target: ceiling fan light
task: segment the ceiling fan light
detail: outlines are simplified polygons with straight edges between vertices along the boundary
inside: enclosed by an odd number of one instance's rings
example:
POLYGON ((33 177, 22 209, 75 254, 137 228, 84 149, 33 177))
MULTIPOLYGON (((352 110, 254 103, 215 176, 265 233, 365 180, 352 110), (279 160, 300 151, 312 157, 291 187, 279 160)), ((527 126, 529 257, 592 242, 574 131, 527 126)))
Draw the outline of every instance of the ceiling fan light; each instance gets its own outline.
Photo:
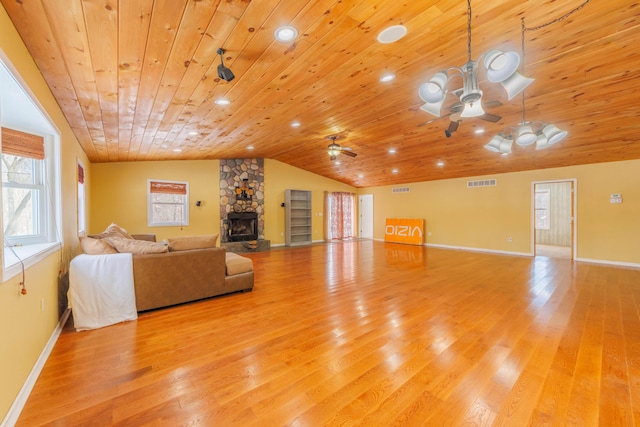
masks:
POLYGON ((503 154, 510 154, 512 151, 513 138, 503 138, 503 140, 500 145, 499 151, 503 154))
POLYGON ((548 140, 548 145, 552 145, 560 141, 566 137, 568 133, 559 129, 555 125, 551 124, 547 124, 542 131, 548 140))
POLYGON ((431 103, 435 103, 439 102, 444 99, 448 77, 446 73, 441 71, 435 74, 429 81, 420 86, 419 91, 419 95, 423 101, 431 103))
POLYGON ((548 140, 546 136, 542 133, 538 135, 536 142, 536 150, 540 150, 545 149, 551 146, 552 145, 548 143, 548 140))
POLYGON ((481 101, 478 101, 473 103, 465 103, 464 108, 460 115, 460 117, 468 118, 481 116, 485 114, 485 112, 483 109, 481 101))
POLYGON ((503 137, 499 135, 495 135, 488 144, 485 145, 484 148, 490 151, 495 152, 500 152, 500 147, 504 139, 503 137))
POLYGON ((428 102, 421 106, 420 109, 433 115, 437 117, 440 117, 441 111, 442 106, 444 102, 444 97, 443 99, 436 103, 430 103, 428 102))
POLYGON ((340 154, 340 149, 339 145, 333 143, 328 146, 328 153, 331 158, 335 158, 336 156, 340 154))
POLYGON ((484 63, 487 70, 487 77, 489 81, 497 83, 502 82, 512 76, 517 70, 520 63, 520 56, 515 51, 504 52, 497 50, 492 50, 485 57, 484 63))
POLYGON ((533 131, 531 125, 524 125, 519 128, 518 136, 516 140, 516 143, 521 146, 527 146, 535 143, 537 139, 537 135, 533 131))
POLYGON ((509 77, 500 83, 503 87, 507 93, 509 101, 516 96, 521 92, 534 81, 534 79, 523 76, 519 72, 515 72, 509 77))

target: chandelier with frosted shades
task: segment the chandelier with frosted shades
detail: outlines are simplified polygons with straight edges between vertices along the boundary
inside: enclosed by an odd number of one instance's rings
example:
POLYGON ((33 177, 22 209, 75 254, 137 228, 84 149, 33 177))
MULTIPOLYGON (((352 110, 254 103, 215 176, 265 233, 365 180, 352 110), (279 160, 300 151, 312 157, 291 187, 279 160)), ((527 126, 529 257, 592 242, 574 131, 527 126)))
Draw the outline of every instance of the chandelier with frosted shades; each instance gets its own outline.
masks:
POLYGON ((447 94, 450 80, 461 77, 463 84, 462 89, 452 91, 464 105, 460 117, 464 118, 481 116, 485 114, 482 105, 482 97, 483 93, 479 86, 478 77, 478 63, 482 62, 487 71, 487 78, 490 82, 500 84, 505 90, 510 101, 535 80, 525 77, 517 71, 520 64, 520 55, 514 51, 504 52, 500 50, 494 49, 480 56, 477 61, 472 60, 471 51, 471 0, 467 0, 467 44, 468 62, 461 67, 452 67, 438 72, 427 82, 421 85, 418 92, 420 97, 425 103, 420 109, 440 118, 441 109, 447 94))
MULTIPOLYGON (((485 145, 485 149, 503 154, 510 154, 514 140, 517 145, 525 147, 530 145, 535 144, 537 150, 545 149, 564 139, 567 135, 566 131, 561 130, 553 124, 539 121, 527 121, 525 118, 525 94, 522 90, 522 119, 518 126, 507 127, 501 132, 493 137, 489 143, 485 145)), ((525 44, 525 32, 527 29, 523 18, 521 18, 522 26, 522 46, 523 68, 524 70, 525 44)))

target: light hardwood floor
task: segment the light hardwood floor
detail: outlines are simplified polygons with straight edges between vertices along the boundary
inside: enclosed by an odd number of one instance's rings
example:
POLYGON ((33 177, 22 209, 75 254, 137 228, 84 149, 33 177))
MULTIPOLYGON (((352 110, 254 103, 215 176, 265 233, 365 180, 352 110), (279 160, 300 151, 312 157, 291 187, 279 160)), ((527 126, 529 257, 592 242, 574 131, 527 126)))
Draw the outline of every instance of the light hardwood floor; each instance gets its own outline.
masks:
POLYGON ((536 256, 545 256, 555 258, 559 258, 572 259, 572 248, 569 246, 562 246, 548 245, 536 244, 535 251, 536 256))
POLYGON ((248 255, 254 260, 256 279, 254 292, 227 296, 141 314, 138 320, 80 334, 67 327, 57 343, 19 420, 18 426, 54 425, 73 426, 85 425, 310 426, 525 425, 630 426, 640 422, 640 270, 610 267, 542 257, 518 257, 361 241, 276 250, 248 255))

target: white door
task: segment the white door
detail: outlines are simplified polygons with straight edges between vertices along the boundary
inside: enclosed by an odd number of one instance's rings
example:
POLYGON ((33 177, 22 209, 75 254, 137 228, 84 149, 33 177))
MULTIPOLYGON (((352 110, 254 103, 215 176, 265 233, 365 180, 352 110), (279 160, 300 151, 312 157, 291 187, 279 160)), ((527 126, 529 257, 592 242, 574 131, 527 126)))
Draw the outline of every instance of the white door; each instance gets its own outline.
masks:
POLYGON ((359 232, 358 236, 361 238, 373 239, 373 194, 364 194, 359 196, 359 232))

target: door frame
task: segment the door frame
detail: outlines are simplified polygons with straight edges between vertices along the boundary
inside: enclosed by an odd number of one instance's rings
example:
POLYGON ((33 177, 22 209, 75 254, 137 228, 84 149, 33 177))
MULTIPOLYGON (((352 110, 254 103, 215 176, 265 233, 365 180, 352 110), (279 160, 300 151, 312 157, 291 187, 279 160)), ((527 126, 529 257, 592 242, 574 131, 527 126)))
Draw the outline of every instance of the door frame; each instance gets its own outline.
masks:
POLYGON ((577 226, 578 222, 577 207, 577 178, 569 178, 567 179, 559 179, 539 181, 533 181, 531 185, 531 252, 532 256, 536 256, 536 239, 535 216, 535 190, 537 184, 544 184, 568 182, 571 182, 571 219, 572 223, 571 230, 571 259, 574 260, 578 258, 577 249, 577 226))

